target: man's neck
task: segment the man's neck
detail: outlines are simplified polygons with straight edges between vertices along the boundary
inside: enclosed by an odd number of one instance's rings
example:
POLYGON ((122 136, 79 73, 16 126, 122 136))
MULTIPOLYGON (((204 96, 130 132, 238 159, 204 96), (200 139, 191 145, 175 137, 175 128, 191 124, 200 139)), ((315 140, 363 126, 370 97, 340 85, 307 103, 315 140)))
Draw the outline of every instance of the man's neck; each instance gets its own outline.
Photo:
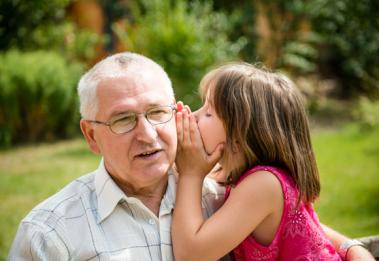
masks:
POLYGON ((126 182, 121 182, 113 178, 115 182, 128 197, 133 197, 137 198, 149 209, 157 216, 159 216, 159 212, 161 201, 166 191, 168 184, 168 176, 166 176, 160 180, 156 183, 151 186, 141 187, 136 187, 126 182))

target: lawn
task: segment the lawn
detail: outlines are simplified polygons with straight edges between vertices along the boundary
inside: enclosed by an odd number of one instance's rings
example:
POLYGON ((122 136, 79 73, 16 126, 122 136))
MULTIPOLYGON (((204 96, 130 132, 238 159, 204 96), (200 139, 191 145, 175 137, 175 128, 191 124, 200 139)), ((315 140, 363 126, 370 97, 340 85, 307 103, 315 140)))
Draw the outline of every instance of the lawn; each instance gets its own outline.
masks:
POLYGON ((43 144, 36 146, 32 146, 22 147, 12 150, 0 152, 0 255, 0 260, 5 260, 18 225, 21 220, 36 204, 57 191, 65 184, 77 177, 96 168, 98 164, 98 157, 90 153, 82 139, 76 139, 78 140, 64 141, 52 144, 43 144))
MULTIPOLYGON (((313 132, 313 140, 322 182, 322 190, 320 199, 316 204, 317 211, 322 222, 352 237, 359 237, 367 235, 379 234, 379 132, 373 132, 367 133, 360 131, 354 124, 343 128, 331 130, 321 129, 313 132)), ((99 157, 91 154, 82 139, 78 139, 50 144, 43 144, 36 146, 27 146, 0 152, 0 260, 5 260, 19 222, 33 206, 55 192, 65 184, 77 177, 97 167, 99 157)))
POLYGON ((361 131, 356 125, 351 125, 340 130, 318 131, 313 134, 313 142, 322 183, 320 200, 316 203, 316 207, 320 220, 338 230, 343 232, 352 237, 359 237, 367 235, 379 235, 379 130, 368 132, 361 131))

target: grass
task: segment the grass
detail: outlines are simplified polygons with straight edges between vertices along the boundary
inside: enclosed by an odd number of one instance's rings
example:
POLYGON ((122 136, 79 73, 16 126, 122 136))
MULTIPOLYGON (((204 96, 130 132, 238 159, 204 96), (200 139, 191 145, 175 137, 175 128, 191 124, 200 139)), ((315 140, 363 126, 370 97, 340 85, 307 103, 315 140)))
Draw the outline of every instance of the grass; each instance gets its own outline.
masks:
POLYGON ((11 150, 0 152, 0 255, 0 260, 5 260, 18 225, 21 220, 35 205, 56 192, 66 184, 77 177, 97 168, 99 157, 90 153, 82 139, 76 139, 78 140, 64 141, 52 144, 44 144, 33 146, 22 147, 11 150))
MULTIPOLYGON (((313 140, 322 182, 322 189, 320 201, 316 203, 316 209, 322 222, 352 237, 379 234, 379 132, 362 133, 356 126, 352 125, 336 130, 319 129, 313 132, 313 140)), ((39 202, 53 194, 66 184, 75 178, 96 168, 100 158, 90 153, 82 139, 77 139, 50 144, 43 144, 35 146, 28 146, 0 152, 0 260, 5 260, 18 225, 22 218, 39 202)))
POLYGON ((352 237, 359 237, 369 235, 379 234, 379 134, 379 130, 368 132, 363 132, 355 125, 351 125, 339 130, 329 130, 319 131, 313 135, 313 141, 319 169, 321 178, 322 187, 320 200, 316 204, 316 209, 322 222, 352 237))

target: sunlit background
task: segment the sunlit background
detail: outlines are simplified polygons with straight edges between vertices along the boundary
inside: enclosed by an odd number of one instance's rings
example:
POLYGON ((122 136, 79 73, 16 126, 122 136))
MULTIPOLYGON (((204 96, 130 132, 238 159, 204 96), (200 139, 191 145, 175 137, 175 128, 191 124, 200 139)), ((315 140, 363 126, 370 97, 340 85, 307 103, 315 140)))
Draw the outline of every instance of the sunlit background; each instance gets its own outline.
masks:
POLYGON ((0 250, 0 259, 5 260, 19 222, 35 205, 75 178, 96 168, 100 158, 89 152, 79 130, 79 115, 76 85, 81 74, 96 62, 110 54, 122 51, 132 51, 146 55, 161 64, 172 79, 177 98, 183 100, 195 109, 201 104, 196 90, 201 77, 212 67, 230 61, 246 61, 286 73, 295 81, 305 97, 312 128, 312 136, 322 182, 321 196, 315 207, 322 222, 351 237, 360 237, 379 234, 379 15, 379 2, 374 0, 265 0, 228 1, 154 0, 0 0, 0 250))

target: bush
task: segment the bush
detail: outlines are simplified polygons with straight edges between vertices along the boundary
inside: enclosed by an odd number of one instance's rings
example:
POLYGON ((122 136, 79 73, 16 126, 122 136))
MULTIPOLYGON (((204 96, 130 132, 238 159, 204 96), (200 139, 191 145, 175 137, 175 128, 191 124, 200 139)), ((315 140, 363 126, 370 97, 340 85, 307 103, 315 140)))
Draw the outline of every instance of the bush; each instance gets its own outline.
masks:
POLYGON ((53 27, 63 22, 65 14, 65 10, 71 1, 72 0, 40 0, 26 1, 0 0, 0 49, 5 50, 15 47, 22 49, 33 47, 36 45, 33 36, 35 29, 42 25, 45 27, 55 28, 53 27))
POLYGON ((9 146, 13 144, 23 142, 47 140, 59 137, 65 137, 74 133, 77 128, 78 113, 77 111, 76 84, 83 70, 79 64, 68 64, 63 57, 54 52, 40 51, 22 53, 16 50, 12 50, 0 55, 0 147, 9 146))
POLYGON ((41 25, 35 28, 30 37, 29 46, 24 49, 19 49, 24 51, 37 50, 48 50, 58 52, 65 56, 68 61, 74 61, 87 62, 92 60, 97 55, 96 50, 97 45, 105 41, 105 37, 96 34, 85 29, 81 29, 76 25, 71 22, 63 22, 54 26, 48 25, 41 25))
POLYGON ((42 49, 59 52, 71 61, 92 61, 96 54, 95 48, 100 44, 105 42, 105 37, 80 27, 68 19, 66 12, 73 0, 41 0, 25 1, 3 0, 0 3, 0 50, 5 51, 16 49, 24 51, 29 51, 42 49))
POLYGON ((379 2, 372 0, 364 0, 360 1, 350 0, 338 0, 334 1, 316 0, 311 0, 313 8, 309 13, 312 18, 314 26, 314 30, 320 34, 323 38, 323 47, 321 68, 333 71, 341 80, 343 84, 343 94, 347 96, 353 96, 354 94, 363 92, 367 94, 379 93, 379 61, 377 58, 379 55, 379 21, 378 17, 379 7, 379 2))
POLYGON ((200 79, 212 65, 223 62, 237 59, 239 51, 244 47, 245 40, 241 38, 233 43, 228 40, 227 33, 231 26, 227 17, 224 13, 212 11, 212 5, 208 2, 192 2, 190 4, 183 0, 173 1, 168 0, 154 1, 146 1, 140 1, 140 6, 135 6, 133 13, 135 16, 135 22, 126 25, 126 30, 115 31, 125 44, 128 50, 144 54, 151 58, 163 66, 172 80, 177 97, 190 105, 195 106, 199 104, 199 100, 197 96, 197 89, 200 79))
POLYGON ((379 128, 379 101, 372 101, 365 97, 360 97, 358 105, 358 107, 354 112, 355 115, 360 125, 363 130, 371 130, 377 128, 379 128))
POLYGON ((323 78, 336 78, 340 81, 334 94, 338 94, 341 98, 354 98, 356 94, 364 94, 371 97, 375 95, 379 96, 379 45, 379 0, 336 0, 332 1, 324 0, 270 0, 238 1, 215 1, 219 7, 232 9, 241 8, 246 12, 249 8, 243 5, 252 5, 254 10, 247 13, 250 18, 255 17, 250 23, 244 23, 244 28, 254 28, 255 32, 240 30, 251 42, 255 41, 257 43, 249 46, 256 46, 256 52, 246 60, 253 60, 257 57, 268 66, 274 68, 282 68, 296 75, 304 75, 316 73, 321 73, 323 78))

